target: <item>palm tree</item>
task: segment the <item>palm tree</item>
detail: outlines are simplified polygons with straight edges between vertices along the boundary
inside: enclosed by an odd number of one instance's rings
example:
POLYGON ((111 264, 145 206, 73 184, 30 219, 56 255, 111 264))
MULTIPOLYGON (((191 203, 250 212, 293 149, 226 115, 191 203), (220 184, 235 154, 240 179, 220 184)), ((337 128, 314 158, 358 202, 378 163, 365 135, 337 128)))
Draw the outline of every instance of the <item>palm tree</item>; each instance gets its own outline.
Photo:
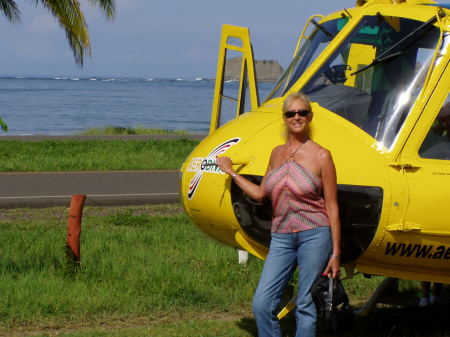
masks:
MULTIPOLYGON (((68 41, 74 55, 75 61, 78 65, 83 66, 84 55, 90 55, 91 51, 91 47, 86 20, 81 10, 79 0, 34 0, 36 4, 40 3, 54 15, 58 21, 61 27, 65 30, 68 41)), ((11 21, 20 21, 20 11, 15 0, 0 0, 0 11, 11 21)), ((107 19, 113 19, 115 15, 116 5, 116 0, 88 0, 91 5, 98 5, 105 15, 107 19)), ((0 128, 7 132, 7 127, 0 117, 0 128)))
MULTIPOLYGON (((74 55, 76 63, 82 66, 85 54, 90 55, 91 48, 87 25, 83 14, 81 10, 79 0, 34 0, 36 4, 40 3, 54 15, 58 21, 61 27, 65 30, 68 41, 74 55)), ((10 21, 18 21, 20 18, 20 12, 15 0, 0 0, 0 9, 10 21)), ((105 15, 107 19, 111 19, 115 17, 116 0, 88 0, 91 5, 98 5, 105 15)))

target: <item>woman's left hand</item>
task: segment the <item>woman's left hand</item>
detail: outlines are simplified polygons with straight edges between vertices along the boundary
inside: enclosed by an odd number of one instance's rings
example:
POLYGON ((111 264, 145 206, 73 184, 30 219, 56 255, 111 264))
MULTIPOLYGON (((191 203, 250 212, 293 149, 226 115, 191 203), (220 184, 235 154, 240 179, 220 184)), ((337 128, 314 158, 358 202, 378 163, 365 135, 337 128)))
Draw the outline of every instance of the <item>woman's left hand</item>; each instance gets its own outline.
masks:
POLYGON ((328 277, 332 276, 334 278, 339 278, 340 276, 340 263, 339 258, 332 256, 329 260, 328 264, 325 270, 322 275, 327 275, 328 277))

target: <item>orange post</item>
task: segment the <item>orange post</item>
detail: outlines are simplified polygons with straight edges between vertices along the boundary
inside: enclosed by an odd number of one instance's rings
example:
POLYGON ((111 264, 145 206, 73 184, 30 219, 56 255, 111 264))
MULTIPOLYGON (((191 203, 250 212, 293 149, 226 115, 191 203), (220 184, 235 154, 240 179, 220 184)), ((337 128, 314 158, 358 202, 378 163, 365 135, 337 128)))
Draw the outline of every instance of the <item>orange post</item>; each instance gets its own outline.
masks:
POLYGON ((84 204, 86 197, 85 195, 73 195, 71 199, 70 207, 69 212, 67 230, 67 255, 68 261, 76 264, 77 266, 80 262, 80 242, 81 226, 82 212, 84 204))

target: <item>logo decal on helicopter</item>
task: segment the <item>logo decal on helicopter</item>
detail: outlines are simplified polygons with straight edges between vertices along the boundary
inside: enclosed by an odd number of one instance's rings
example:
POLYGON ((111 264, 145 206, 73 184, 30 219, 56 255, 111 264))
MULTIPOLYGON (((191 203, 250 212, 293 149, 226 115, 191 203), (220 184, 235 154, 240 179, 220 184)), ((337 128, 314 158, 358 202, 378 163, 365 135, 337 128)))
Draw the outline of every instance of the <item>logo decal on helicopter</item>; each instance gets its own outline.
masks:
POLYGON ((404 257, 429 258, 427 259, 450 259, 450 248, 442 245, 436 248, 432 245, 431 245, 396 243, 387 242, 386 250, 385 251, 385 255, 391 255, 393 256, 398 255, 404 257))
POLYGON ((216 157, 221 154, 225 152, 231 147, 236 144, 241 140, 237 137, 226 141, 215 148, 210 152, 206 158, 196 157, 192 159, 187 170, 187 171, 192 172, 196 172, 195 176, 190 180, 189 187, 187 195, 188 199, 192 199, 204 173, 209 173, 224 174, 219 168, 216 163, 216 157))

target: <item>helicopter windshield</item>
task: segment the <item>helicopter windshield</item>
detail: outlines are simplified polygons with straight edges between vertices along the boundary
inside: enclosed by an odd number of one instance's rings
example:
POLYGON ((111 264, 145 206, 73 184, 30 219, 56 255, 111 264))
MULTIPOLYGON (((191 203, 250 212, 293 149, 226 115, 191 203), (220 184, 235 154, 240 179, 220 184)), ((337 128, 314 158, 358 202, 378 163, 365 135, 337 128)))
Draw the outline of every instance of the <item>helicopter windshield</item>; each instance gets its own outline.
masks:
POLYGON ((348 18, 339 18, 319 24, 312 20, 310 22, 315 28, 299 49, 292 61, 272 90, 265 101, 267 101, 273 98, 283 96, 299 78, 307 68, 325 48, 334 37, 345 25, 348 21, 348 18))
POLYGON ((395 17, 377 16, 365 16, 350 35, 301 90, 313 101, 348 120, 362 129, 388 148, 392 145, 398 133, 422 88, 439 38, 439 29, 433 25, 434 17, 427 22, 395 17))

